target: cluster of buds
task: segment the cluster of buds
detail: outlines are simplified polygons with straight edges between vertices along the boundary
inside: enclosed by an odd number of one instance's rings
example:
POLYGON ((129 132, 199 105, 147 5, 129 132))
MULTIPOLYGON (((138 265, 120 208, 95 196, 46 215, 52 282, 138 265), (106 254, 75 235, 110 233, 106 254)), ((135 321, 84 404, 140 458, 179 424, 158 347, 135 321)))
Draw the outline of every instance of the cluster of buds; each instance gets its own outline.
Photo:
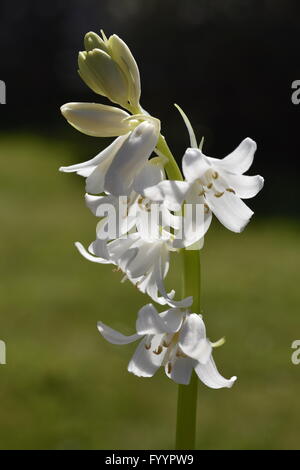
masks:
POLYGON ((111 101, 118 104, 127 109, 132 110, 138 110, 141 90, 139 70, 134 58, 126 44, 115 34, 110 36, 108 40, 102 31, 102 38, 94 32, 90 32, 85 35, 84 41, 85 51, 80 52, 78 57, 79 73, 84 82, 96 93, 106 97, 111 101))

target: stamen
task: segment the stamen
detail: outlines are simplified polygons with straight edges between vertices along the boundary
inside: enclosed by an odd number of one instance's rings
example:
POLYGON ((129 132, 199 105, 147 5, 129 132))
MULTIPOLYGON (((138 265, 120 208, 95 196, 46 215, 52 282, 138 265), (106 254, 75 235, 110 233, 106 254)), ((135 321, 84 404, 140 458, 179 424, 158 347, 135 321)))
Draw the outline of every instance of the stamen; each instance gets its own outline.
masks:
POLYGON ((160 344, 157 349, 158 350, 153 351, 153 353, 157 355, 161 354, 161 353, 163 350, 162 346, 160 344))
POLYGON ((211 189, 213 185, 213 183, 209 183, 207 186, 208 189, 211 189))
POLYGON ((235 190, 232 188, 226 188, 226 191, 230 192, 234 194, 236 194, 235 190))
POLYGON ((198 196, 203 196, 205 194, 205 190, 204 189, 198 193, 198 196))
POLYGON ((212 177, 215 179, 217 179, 219 176, 218 172, 213 172, 212 177))
POLYGON ((225 191, 221 192, 218 192, 213 195, 218 198, 222 196, 223 196, 224 192, 225 191))
POLYGON ((169 374, 170 374, 172 370, 172 365, 170 361, 167 365, 167 370, 169 374))
POLYGON ((180 348, 177 348, 176 355, 176 357, 179 357, 186 358, 187 356, 183 351, 182 352, 180 348))
POLYGON ((207 214, 209 211, 209 206, 206 204, 204 204, 204 212, 207 214))
POLYGON ((151 344, 153 337, 154 336, 149 335, 148 334, 147 339, 145 343, 145 349, 148 350, 151 348, 151 344))

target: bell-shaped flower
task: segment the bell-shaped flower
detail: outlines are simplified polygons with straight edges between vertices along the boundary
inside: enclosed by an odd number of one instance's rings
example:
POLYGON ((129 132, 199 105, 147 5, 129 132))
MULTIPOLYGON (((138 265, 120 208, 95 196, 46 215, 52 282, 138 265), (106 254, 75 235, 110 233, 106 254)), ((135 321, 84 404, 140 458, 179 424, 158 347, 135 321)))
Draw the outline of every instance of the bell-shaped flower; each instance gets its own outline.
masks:
POLYGON ((208 157, 198 148, 194 134, 189 122, 184 114, 193 147, 187 149, 183 157, 182 166, 185 181, 164 181, 153 187, 144 189, 144 195, 154 201, 163 203, 171 210, 177 210, 183 202, 202 205, 206 222, 206 227, 208 229, 212 212, 225 227, 234 232, 241 232, 249 221, 254 212, 240 199, 252 198, 262 189, 264 181, 261 176, 247 176, 243 174, 249 169, 252 163, 256 149, 256 143, 250 138, 245 138, 234 151, 223 159, 219 159, 208 157))
POLYGON ((120 237, 131 231, 136 231, 140 233, 141 237, 145 240, 151 241, 155 239, 161 238, 162 229, 169 229, 178 230, 180 226, 180 219, 170 211, 162 204, 154 203, 141 195, 144 188, 154 185, 165 179, 165 172, 159 157, 148 160, 140 172, 135 178, 133 190, 129 196, 120 197, 110 194, 98 196, 87 194, 85 197, 87 206, 95 216, 101 218, 96 230, 98 238, 110 240, 120 237))
POLYGON ((216 367, 212 354, 213 347, 221 344, 223 342, 211 343, 206 336, 206 329, 201 315, 178 309, 170 309, 159 314, 151 303, 140 309, 136 323, 136 334, 126 336, 112 329, 101 322, 98 323, 98 330, 105 339, 113 344, 121 345, 128 344, 140 339, 141 341, 128 365, 128 371, 140 377, 152 377, 160 367, 164 367, 166 375, 178 384, 189 384, 193 369, 204 384, 211 388, 217 389, 225 387, 230 388, 236 380, 236 376, 226 379, 221 376, 216 367))
POLYGON ((172 235, 168 232, 163 232, 161 239, 144 240, 137 231, 118 238, 109 242, 98 237, 86 250, 78 241, 74 244, 83 257, 93 262, 103 264, 113 264, 125 275, 121 281, 129 280, 143 293, 147 294, 156 302, 162 305, 168 304, 173 307, 189 307, 192 303, 192 296, 179 301, 174 300, 175 291, 167 292, 164 284, 164 280, 167 275, 169 268, 170 251, 174 251, 172 244, 172 235))
POLYGON ((102 31, 102 38, 92 31, 86 34, 84 39, 85 51, 80 52, 78 57, 79 73, 84 82, 96 93, 105 96, 113 102, 120 104, 123 108, 138 110, 141 91, 140 77, 138 68, 135 60, 126 44, 116 35, 112 35, 108 40, 102 31))
POLYGON ((137 125, 133 131, 121 136, 114 140, 111 144, 92 159, 83 163, 59 168, 63 172, 75 172, 80 175, 86 177, 86 192, 96 194, 107 192, 117 196, 130 194, 133 188, 136 175, 139 174, 156 146, 160 130, 160 121, 152 118, 137 125))

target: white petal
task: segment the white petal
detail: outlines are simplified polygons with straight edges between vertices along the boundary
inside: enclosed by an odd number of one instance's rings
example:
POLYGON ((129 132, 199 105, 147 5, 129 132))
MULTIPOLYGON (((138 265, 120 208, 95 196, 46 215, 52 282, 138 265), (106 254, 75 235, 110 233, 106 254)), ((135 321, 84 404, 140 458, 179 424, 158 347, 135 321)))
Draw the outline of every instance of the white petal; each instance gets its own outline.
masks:
POLYGON ((160 317, 157 311, 152 304, 147 304, 139 310, 137 319, 136 324, 136 328, 137 332, 141 335, 156 334, 163 334, 169 332, 164 322, 160 317))
POLYGON ((113 344, 122 345, 131 343, 135 341, 140 338, 140 334, 136 334, 128 336, 124 335, 109 327, 101 322, 97 322, 97 327, 102 336, 108 341, 113 344))
POLYGON ((193 148, 188 148, 183 156, 182 165, 184 175, 187 181, 192 182, 199 178, 202 178, 206 171, 210 170, 211 166, 209 165, 208 160, 201 151, 201 150, 193 148))
POLYGON ((110 257, 107 246, 107 241, 106 241, 102 239, 97 239, 90 245, 89 250, 89 252, 99 258, 101 258, 105 260, 109 260, 111 258, 110 257))
POLYGON ((224 177, 228 185, 227 187, 234 189, 236 195, 242 199, 252 198, 261 190, 264 184, 264 179, 258 175, 254 176, 236 175, 229 173, 224 173, 224 177))
POLYGON ((166 291, 161 273, 161 269, 157 266, 156 266, 154 271, 155 281, 157 287, 162 297, 169 306, 174 307, 183 308, 187 308, 191 306, 193 302, 193 297, 191 296, 185 298, 179 301, 177 301, 173 299, 175 293, 176 292, 172 291, 172 297, 169 292, 168 294, 166 291))
POLYGON ((101 264, 111 264, 111 261, 103 258, 101 257, 97 257, 92 255, 85 249, 81 243, 77 242, 76 241, 75 245, 81 255, 89 261, 101 264))
POLYGON ((184 313, 181 309, 177 308, 172 308, 168 310, 160 313, 159 315, 163 320, 167 327, 170 333, 174 333, 178 331, 181 327, 183 319, 184 313))
POLYGON ((252 164, 257 146, 255 142, 250 138, 245 138, 240 144, 231 154, 222 159, 209 158, 213 165, 221 169, 237 174, 243 174, 249 169, 252 164))
POLYGON ((205 325, 200 315, 194 313, 187 316, 184 322, 180 332, 179 345, 182 351, 188 356, 202 363, 206 363, 210 356, 212 349, 210 342, 206 338, 206 332, 205 325))
POLYGON ((137 255, 127 264, 126 269, 130 277, 135 278, 139 277, 146 274, 151 269, 154 264, 158 262, 161 255, 161 243, 154 243, 142 241, 133 245, 132 248, 137 248, 137 255))
POLYGON ((208 192, 206 196, 209 207, 222 224, 231 231, 239 233, 243 230, 249 221, 253 214, 253 211, 242 201, 238 197, 232 193, 225 191, 221 197, 215 197, 213 192, 208 192))
POLYGON ((128 366, 128 371, 140 377, 152 377, 161 365, 164 358, 164 352, 158 355, 153 352, 153 348, 155 349, 161 341, 162 335, 157 335, 152 343, 151 349, 146 349, 147 338, 145 338, 141 341, 134 354, 128 366))
POLYGON ((181 219, 181 223, 180 230, 175 231, 175 239, 173 243, 174 248, 183 248, 188 247, 196 243, 204 237, 211 224, 212 216, 211 211, 207 212, 207 208, 204 204, 203 197, 193 198, 192 202, 190 202, 190 191, 187 196, 186 203, 184 206, 184 214, 181 219))
POLYGON ((102 151, 95 157, 92 159, 82 163, 69 166, 65 167, 60 167, 59 170, 63 172, 75 172, 80 175, 82 170, 88 171, 94 171, 97 165, 104 162, 105 160, 110 159, 114 156, 121 146, 126 139, 127 135, 125 136, 121 136, 116 139, 106 148, 102 151))
POLYGON ((105 190, 115 195, 127 195, 132 189, 132 185, 136 176, 144 166, 155 147, 157 142, 159 131, 158 126, 149 122, 143 122, 137 126, 117 153, 106 175, 105 184, 105 190))
POLYGON ((155 185, 159 183, 163 178, 163 172, 161 168, 157 165, 152 164, 150 159, 150 162, 147 162, 140 172, 139 172, 135 178, 133 188, 135 192, 139 194, 143 194, 143 190, 147 187, 155 185))
POLYGON ((193 359, 187 358, 178 357, 172 365, 171 372, 168 369, 168 363, 166 364, 165 369, 166 375, 170 378, 175 382, 179 384, 188 385, 190 381, 192 373, 196 363, 193 359))
MULTIPOLYGON (((119 238, 109 243, 107 246, 110 258, 114 263, 119 264, 120 261, 126 253, 131 247, 134 242, 139 238, 139 234, 131 234, 131 235, 119 238)), ((135 250, 135 254, 136 252, 138 250, 135 250)))
MULTIPOLYGON (((166 305, 167 303, 167 298, 160 296, 159 295, 158 289, 156 281, 156 278, 152 270, 147 275, 140 278, 138 278, 134 280, 130 280, 138 287, 139 291, 143 293, 147 293, 152 300, 157 303, 161 305, 166 305)), ((172 291, 168 293, 168 297, 170 297, 176 292, 172 291)))
POLYGON ((87 207, 91 210, 94 215, 96 215, 97 209, 98 207, 106 196, 96 196, 86 193, 85 196, 85 200, 87 207))
POLYGON ((198 363, 195 368, 195 372, 196 372, 200 380, 206 385, 211 388, 216 389, 227 387, 228 388, 232 387, 237 378, 234 376, 230 379, 226 379, 220 375, 216 367, 214 360, 213 360, 212 355, 209 360, 206 364, 202 364, 198 363))
POLYGON ((165 180, 152 187, 147 187, 143 192, 144 196, 155 202, 164 203, 167 208, 172 211, 178 211, 180 208, 182 203, 185 198, 190 186, 187 182, 170 180, 165 180))
POLYGON ((67 103, 60 108, 63 115, 72 126, 79 131, 90 136, 103 137, 110 137, 124 135, 130 131, 130 124, 128 120, 124 121, 124 119, 128 118, 130 114, 119 108, 96 103, 67 103))

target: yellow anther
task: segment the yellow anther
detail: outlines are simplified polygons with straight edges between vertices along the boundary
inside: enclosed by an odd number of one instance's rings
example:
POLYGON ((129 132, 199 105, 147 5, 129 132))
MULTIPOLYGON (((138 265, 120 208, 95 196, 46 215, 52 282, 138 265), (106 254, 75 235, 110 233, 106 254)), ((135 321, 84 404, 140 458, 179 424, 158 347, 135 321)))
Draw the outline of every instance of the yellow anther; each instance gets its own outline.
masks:
POLYGON ((235 190, 232 188, 226 188, 226 191, 230 192, 234 194, 236 194, 235 190))
POLYGON ((213 172, 212 177, 215 179, 217 179, 219 176, 218 172, 213 172))
POLYGON ((207 186, 208 189, 211 189, 213 185, 213 183, 209 183, 207 186))
POLYGON ((157 349, 158 350, 152 351, 155 352, 153 353, 157 355, 161 354, 161 353, 163 349, 161 345, 159 345, 157 349))
POLYGON ((224 192, 225 191, 221 192, 218 192, 213 195, 218 198, 222 196, 223 196, 224 192))

